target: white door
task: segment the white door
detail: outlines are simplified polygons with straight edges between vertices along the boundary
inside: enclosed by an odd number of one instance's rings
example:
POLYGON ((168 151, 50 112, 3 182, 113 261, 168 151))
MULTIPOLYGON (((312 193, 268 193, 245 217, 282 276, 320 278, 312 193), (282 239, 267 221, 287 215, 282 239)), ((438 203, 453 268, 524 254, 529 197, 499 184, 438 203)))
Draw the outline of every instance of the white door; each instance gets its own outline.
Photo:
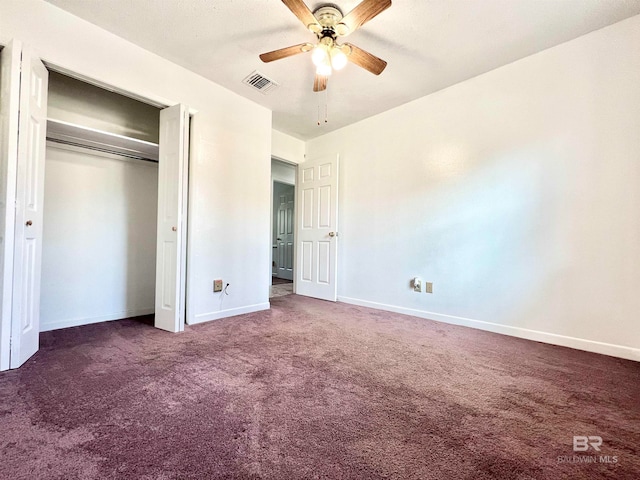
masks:
POLYGON ((18 154, 16 178, 15 232, 12 305, 11 350, 10 368, 17 368, 39 349, 39 318, 43 217, 44 176, 47 108, 48 73, 43 63, 25 48, 22 54, 22 69, 20 85, 20 111, 18 131, 18 154))
POLYGON ((160 126, 158 188, 157 254, 156 267, 155 327, 172 332, 184 331, 185 319, 186 243, 186 201, 188 173, 188 146, 189 116, 187 107, 183 105, 176 105, 160 111, 160 126))
POLYGON ((277 216, 277 274, 278 278, 293 280, 294 238, 294 202, 295 186, 289 186, 280 192, 279 197, 277 216))
POLYGON ((21 46, 19 42, 13 41, 0 52, 0 320, 0 371, 10 369, 10 348, 13 263, 15 222, 15 198, 18 140, 18 129, 19 111, 21 46))
POLYGON ((296 293, 325 300, 336 301, 337 295, 337 252, 338 234, 337 230, 338 198, 338 156, 334 155, 306 161, 298 166, 298 180, 296 186, 298 193, 298 207, 296 237, 297 252, 296 279, 296 293))

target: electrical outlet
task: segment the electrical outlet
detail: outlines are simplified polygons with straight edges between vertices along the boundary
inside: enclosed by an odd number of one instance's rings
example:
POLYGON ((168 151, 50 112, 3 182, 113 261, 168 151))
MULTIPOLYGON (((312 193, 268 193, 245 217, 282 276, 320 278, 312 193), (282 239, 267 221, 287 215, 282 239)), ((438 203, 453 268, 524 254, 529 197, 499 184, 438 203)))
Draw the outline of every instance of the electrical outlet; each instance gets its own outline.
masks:
POLYGON ((221 292, 223 288, 223 280, 219 279, 220 280, 214 280, 213 289, 214 292, 221 292))
POLYGON ((426 282, 425 287, 425 292, 431 294, 433 293, 433 283, 431 282, 426 282))
POLYGON ((416 277, 413 280, 413 290, 416 292, 422 292, 422 281, 420 278, 416 277))

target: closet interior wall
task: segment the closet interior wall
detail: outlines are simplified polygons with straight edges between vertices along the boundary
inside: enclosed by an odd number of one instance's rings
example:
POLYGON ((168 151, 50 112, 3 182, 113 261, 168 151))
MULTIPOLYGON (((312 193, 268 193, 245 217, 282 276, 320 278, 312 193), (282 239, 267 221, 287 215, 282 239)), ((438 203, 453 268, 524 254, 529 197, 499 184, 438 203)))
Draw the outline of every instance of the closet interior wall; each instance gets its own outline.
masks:
MULTIPOLYGON (((158 179, 158 163, 48 141, 46 151, 41 300, 41 331, 49 330, 154 313, 158 179)), ((159 109, 54 72, 50 72, 48 104, 48 119, 155 143, 159 136, 159 109)))

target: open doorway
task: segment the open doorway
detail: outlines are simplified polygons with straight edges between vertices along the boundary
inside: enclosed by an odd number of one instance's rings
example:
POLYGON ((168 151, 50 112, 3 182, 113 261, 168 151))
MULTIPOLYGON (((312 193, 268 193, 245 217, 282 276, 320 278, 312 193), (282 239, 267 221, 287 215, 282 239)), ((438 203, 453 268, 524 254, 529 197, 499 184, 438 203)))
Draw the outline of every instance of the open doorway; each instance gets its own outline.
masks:
POLYGON ((295 256, 294 252, 295 246, 295 196, 296 166, 277 160, 272 158, 272 173, 271 177, 272 187, 272 198, 271 219, 272 227, 271 252, 271 266, 272 274, 271 279, 270 298, 288 295, 294 292, 295 266, 295 256))

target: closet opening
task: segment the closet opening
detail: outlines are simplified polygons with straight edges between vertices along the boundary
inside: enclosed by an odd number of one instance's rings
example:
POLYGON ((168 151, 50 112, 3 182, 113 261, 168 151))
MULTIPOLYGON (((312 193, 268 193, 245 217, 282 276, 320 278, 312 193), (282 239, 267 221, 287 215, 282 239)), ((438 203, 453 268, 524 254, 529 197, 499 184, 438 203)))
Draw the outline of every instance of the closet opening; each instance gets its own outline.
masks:
POLYGON ((50 70, 47 109, 47 136, 45 162, 44 206, 40 303, 40 330, 45 331, 111 320, 144 316, 148 324, 153 318, 155 301, 158 185, 158 154, 160 109, 50 70))
POLYGON ((1 190, 0 251, 2 316, 0 320, 0 370, 19 367, 39 349, 39 332, 121 318, 151 316, 154 327, 172 332, 183 331, 186 319, 187 207, 190 115, 188 107, 182 104, 166 107, 101 83, 46 64, 16 39, 0 52, 0 144, 1 190))

